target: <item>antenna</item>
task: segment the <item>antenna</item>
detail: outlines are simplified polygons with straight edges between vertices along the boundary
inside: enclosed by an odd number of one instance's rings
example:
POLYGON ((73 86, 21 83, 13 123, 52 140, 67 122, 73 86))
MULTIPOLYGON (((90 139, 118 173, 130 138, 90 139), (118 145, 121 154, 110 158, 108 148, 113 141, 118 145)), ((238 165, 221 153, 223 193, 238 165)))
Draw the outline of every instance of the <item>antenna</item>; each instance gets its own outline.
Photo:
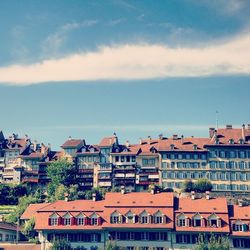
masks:
POLYGON ((219 113, 216 109, 216 128, 218 131, 218 115, 219 113))

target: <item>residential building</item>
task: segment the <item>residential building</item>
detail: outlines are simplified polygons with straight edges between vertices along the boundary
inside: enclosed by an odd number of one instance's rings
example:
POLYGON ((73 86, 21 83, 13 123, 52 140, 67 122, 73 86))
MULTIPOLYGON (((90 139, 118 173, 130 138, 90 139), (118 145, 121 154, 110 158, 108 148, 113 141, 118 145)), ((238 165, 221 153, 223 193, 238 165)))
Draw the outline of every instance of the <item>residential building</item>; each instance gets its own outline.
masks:
POLYGON ((19 230, 16 225, 9 223, 4 222, 0 222, 0 243, 5 242, 15 242, 16 240, 17 233, 19 230))
POLYGON ((174 250, 186 249, 191 250, 197 242, 199 237, 204 237, 208 239, 212 234, 216 237, 228 237, 232 249, 249 249, 250 235, 249 221, 250 210, 250 206, 239 202, 239 205, 228 205, 226 198, 213 198, 211 193, 207 192, 204 197, 199 197, 193 192, 190 197, 175 197, 173 193, 155 193, 153 188, 150 192, 134 192, 126 193, 125 188, 122 188, 120 193, 111 192, 106 194, 105 199, 100 201, 96 201, 94 193, 93 200, 59 201, 50 204, 30 205, 24 214, 21 218, 28 219, 35 216, 35 228, 38 232, 40 241, 42 245, 41 249, 45 250, 49 248, 54 239, 65 239, 70 242, 73 248, 82 247, 86 249, 104 249, 109 242, 114 242, 119 246, 129 250, 142 249, 165 250, 169 249, 174 250))

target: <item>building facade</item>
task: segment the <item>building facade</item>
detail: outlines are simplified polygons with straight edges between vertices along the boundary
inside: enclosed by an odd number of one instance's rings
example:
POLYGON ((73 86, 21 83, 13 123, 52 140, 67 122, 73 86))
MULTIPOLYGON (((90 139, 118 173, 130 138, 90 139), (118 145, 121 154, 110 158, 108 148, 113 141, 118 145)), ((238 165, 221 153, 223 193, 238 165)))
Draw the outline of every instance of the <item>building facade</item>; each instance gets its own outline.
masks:
POLYGON ((211 233, 216 237, 224 236, 228 238, 232 249, 249 249, 250 235, 250 231, 249 227, 250 221, 248 217, 250 213, 250 206, 245 205, 241 202, 237 205, 228 205, 226 198, 213 198, 208 191, 204 197, 197 197, 195 193, 192 193, 191 197, 175 197, 173 193, 155 193, 153 189, 149 192, 134 192, 126 193, 125 187, 118 193, 111 192, 107 193, 104 200, 96 201, 94 195, 92 200, 63 201, 59 201, 49 204, 40 204, 34 212, 34 204, 27 208, 24 218, 29 219, 28 211, 32 211, 31 215, 35 217, 35 228, 39 234, 39 239, 41 243, 41 249, 45 250, 49 248, 54 240, 59 239, 64 239, 70 242, 73 249, 80 247, 87 249, 104 249, 111 242, 124 249, 129 250, 166 250, 193 249, 199 237, 203 237, 207 238, 211 237, 211 233))

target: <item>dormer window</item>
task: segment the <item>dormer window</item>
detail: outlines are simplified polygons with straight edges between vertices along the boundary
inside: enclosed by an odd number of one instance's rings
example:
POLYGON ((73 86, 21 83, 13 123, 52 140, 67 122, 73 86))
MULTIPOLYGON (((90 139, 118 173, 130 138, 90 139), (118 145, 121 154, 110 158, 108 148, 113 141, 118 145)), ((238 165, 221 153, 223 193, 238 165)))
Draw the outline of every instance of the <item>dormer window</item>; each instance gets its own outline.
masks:
POLYGON ((155 214, 154 215, 154 223, 157 224, 162 224, 163 222, 163 214, 159 211, 155 214))
POLYGON ((233 139, 229 139, 229 144, 234 144, 234 140, 233 139))
POLYGON ((174 150, 175 147, 174 144, 171 144, 170 147, 171 150, 174 150))
POLYGON ((121 223, 121 216, 116 210, 115 212, 111 214, 110 221, 111 224, 117 224, 121 223))
POLYGON ((249 226, 246 224, 242 223, 242 221, 236 221, 233 225, 233 231, 245 232, 249 230, 249 226))
POLYGON ((92 146, 90 149, 90 153, 91 151, 93 153, 95 150, 92 146))
POLYGON ((209 222, 209 226, 212 227, 221 227, 221 219, 215 214, 211 214, 213 215, 209 216, 208 220, 209 222))
POLYGON ((114 151, 118 153, 119 153, 119 149, 118 148, 114 151))
POLYGON ((72 216, 68 213, 66 213, 63 217, 63 225, 71 225, 71 220, 72 216))
POLYGON ((215 139, 215 144, 217 144, 217 146, 220 142, 218 138, 215 139))
POLYGON ((198 147, 195 143, 193 146, 194 151, 195 150, 197 150, 197 146, 198 147))
POLYGON ((98 225, 99 223, 98 222, 99 216, 95 213, 93 213, 90 217, 90 224, 93 225, 98 225))
POLYGON ((85 223, 86 218, 83 213, 81 213, 76 217, 77 225, 84 225, 85 223))
POLYGON ((86 152, 86 148, 84 146, 82 149, 82 152, 86 152))
POLYGON ((126 217, 126 223, 135 223, 135 218, 134 214, 130 211, 125 215, 126 217))
POLYGON ((54 226, 59 224, 59 216, 55 213, 53 213, 49 218, 49 225, 54 226))
POLYGON ((202 216, 201 218, 200 214, 196 214, 193 218, 193 223, 194 227, 201 227, 202 225, 202 216))
POLYGON ((239 139, 239 144, 244 144, 244 140, 243 139, 239 139))
POLYGON ((179 227, 183 227, 188 226, 189 223, 188 222, 189 219, 183 214, 180 214, 177 218, 177 224, 179 227))
POLYGON ((140 214, 140 222, 143 224, 148 224, 149 222, 149 215, 145 210, 144 212, 140 214))

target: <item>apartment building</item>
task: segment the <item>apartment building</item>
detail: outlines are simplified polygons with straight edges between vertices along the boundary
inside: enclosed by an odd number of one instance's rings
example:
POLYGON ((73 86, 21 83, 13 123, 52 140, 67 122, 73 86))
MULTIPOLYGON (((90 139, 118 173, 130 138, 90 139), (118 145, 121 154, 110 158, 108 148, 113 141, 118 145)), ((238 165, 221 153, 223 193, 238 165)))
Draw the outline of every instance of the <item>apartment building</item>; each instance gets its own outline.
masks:
POLYGON ((0 131, 0 183, 2 182, 2 178, 5 165, 5 156, 4 158, 5 150, 4 152, 6 145, 6 140, 2 131, 0 131))
POLYGON ((25 213, 25 219, 35 216, 35 228, 39 233, 39 239, 42 244, 42 250, 49 249, 54 239, 65 239, 70 242, 73 248, 82 247, 86 249, 104 249, 110 241, 121 247, 128 250, 142 249, 167 250, 193 249, 198 239, 199 235, 206 238, 211 237, 211 232, 215 237, 222 236, 229 237, 230 243, 232 249, 249 249, 250 237, 249 221, 250 207, 239 202, 239 205, 228 205, 225 198, 213 198, 209 192, 203 197, 197 197, 194 193, 189 197, 174 197, 173 193, 155 193, 153 189, 149 192, 134 192, 126 193, 125 188, 118 193, 111 192, 106 194, 105 199, 100 201, 95 201, 95 195, 93 195, 93 200, 59 201, 49 204, 43 204, 38 206, 36 211, 34 211, 34 205, 30 205, 25 213))

